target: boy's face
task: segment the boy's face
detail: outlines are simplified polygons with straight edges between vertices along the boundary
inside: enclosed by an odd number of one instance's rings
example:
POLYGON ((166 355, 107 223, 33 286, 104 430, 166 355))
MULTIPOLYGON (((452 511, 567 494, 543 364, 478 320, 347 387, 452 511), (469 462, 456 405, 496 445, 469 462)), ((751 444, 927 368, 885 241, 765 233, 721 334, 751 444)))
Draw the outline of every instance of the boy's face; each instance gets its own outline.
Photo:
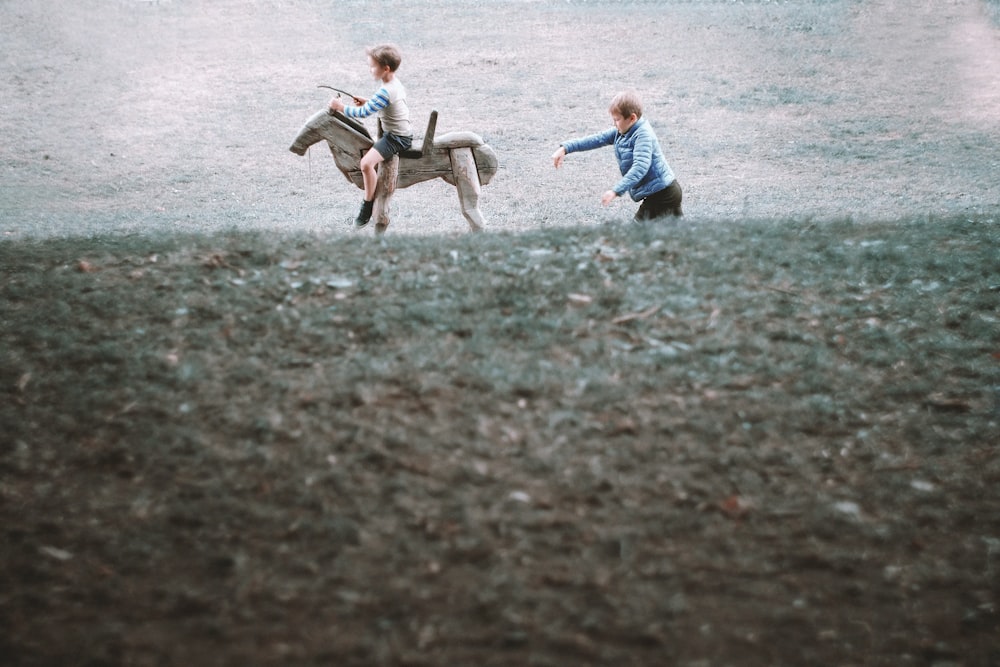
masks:
POLYGON ((381 65, 370 56, 368 58, 370 71, 372 75, 376 80, 383 81, 385 77, 390 71, 390 67, 381 65))
POLYGON ((626 117, 616 111, 612 111, 611 114, 615 128, 621 134, 625 133, 637 122, 638 118, 634 113, 626 117))

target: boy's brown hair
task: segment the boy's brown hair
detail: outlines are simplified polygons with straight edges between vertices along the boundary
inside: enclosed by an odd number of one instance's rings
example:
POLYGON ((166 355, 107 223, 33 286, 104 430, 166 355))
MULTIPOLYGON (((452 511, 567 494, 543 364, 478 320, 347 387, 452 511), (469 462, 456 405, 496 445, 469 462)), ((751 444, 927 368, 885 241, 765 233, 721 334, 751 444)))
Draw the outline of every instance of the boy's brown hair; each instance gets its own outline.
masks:
POLYGON ((390 71, 395 72, 401 64, 402 57, 399 48, 393 44, 383 44, 369 48, 366 52, 375 62, 384 67, 388 67, 390 71))
POLYGON ((637 118, 641 118, 643 114, 643 107, 641 97, 634 91, 624 91, 615 95, 610 104, 609 108, 609 112, 616 112, 624 118, 628 118, 634 113, 637 118))

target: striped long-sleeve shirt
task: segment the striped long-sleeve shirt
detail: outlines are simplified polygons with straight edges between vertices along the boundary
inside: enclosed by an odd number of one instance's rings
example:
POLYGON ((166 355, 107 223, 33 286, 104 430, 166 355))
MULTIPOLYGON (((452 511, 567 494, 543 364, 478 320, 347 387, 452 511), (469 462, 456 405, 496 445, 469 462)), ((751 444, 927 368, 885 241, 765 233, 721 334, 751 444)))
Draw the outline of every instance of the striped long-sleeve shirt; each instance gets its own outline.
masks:
POLYGON ((372 97, 362 106, 346 106, 344 110, 345 115, 352 118, 365 118, 377 113, 382 123, 383 131, 402 137, 413 136, 410 121, 405 89, 398 79, 394 78, 386 83, 376 91, 372 97))

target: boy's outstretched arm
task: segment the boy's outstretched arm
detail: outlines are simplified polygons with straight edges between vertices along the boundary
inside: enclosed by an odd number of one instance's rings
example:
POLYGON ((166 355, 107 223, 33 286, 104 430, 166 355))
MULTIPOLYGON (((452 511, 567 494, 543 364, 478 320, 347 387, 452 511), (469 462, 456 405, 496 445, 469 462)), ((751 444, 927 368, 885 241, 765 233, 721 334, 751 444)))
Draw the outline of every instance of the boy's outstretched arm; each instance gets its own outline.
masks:
POLYGON ((557 150, 552 156, 554 167, 558 169, 562 164, 566 155, 566 150, 564 146, 560 146, 557 150))
MULTIPOLYGON (((552 158, 554 166, 557 170, 561 166, 567 154, 567 150, 564 144, 562 145, 553 153, 552 158)), ((609 190, 602 194, 601 204, 607 206, 612 201, 619 196, 614 190, 609 190)))
POLYGON ((565 156, 571 152, 588 151, 601 147, 613 145, 616 134, 616 130, 613 128, 593 135, 582 138, 569 140, 561 144, 558 150, 551 156, 555 167, 558 168, 562 165, 565 156))

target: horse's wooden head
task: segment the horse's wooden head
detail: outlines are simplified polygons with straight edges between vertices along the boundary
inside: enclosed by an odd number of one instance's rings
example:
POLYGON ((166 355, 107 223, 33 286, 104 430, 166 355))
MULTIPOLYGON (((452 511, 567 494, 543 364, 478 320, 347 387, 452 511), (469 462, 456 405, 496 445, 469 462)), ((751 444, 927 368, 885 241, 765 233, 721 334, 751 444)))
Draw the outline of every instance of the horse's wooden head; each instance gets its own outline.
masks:
POLYGON ((339 112, 330 112, 324 109, 314 114, 302 127, 288 150, 299 155, 304 155, 309 147, 318 142, 325 139, 329 145, 338 169, 351 181, 361 188, 363 183, 359 165, 361 158, 373 145, 373 141, 367 129, 360 123, 345 116, 339 112))

